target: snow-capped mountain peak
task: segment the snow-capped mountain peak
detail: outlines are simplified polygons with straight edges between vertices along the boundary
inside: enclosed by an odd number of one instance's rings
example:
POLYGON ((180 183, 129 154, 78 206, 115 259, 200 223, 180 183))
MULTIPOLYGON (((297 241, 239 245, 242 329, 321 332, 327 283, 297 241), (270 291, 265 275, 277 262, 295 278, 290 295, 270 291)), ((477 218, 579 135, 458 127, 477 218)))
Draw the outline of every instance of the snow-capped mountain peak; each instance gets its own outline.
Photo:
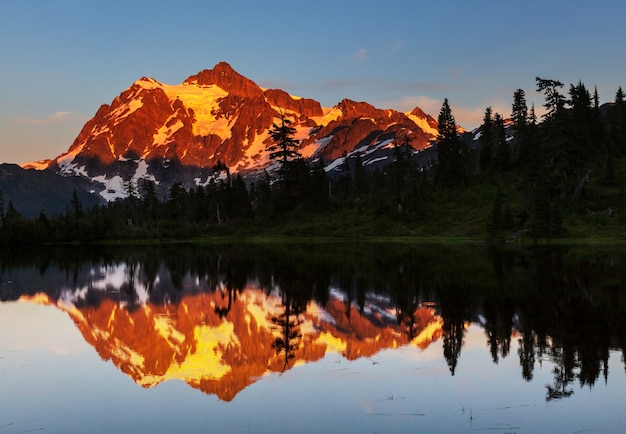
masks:
POLYGON ((102 105, 93 118, 87 122, 67 152, 48 162, 22 165, 39 169, 49 168, 63 175, 77 175, 98 183, 100 196, 110 200, 123 196, 122 180, 152 179, 164 189, 178 180, 188 187, 207 182, 214 174, 211 168, 221 161, 234 173, 251 174, 272 166, 266 149, 271 143, 268 131, 283 115, 291 121, 301 145, 300 151, 304 158, 321 160, 329 167, 345 154, 366 156, 365 163, 386 160, 379 153, 400 137, 408 137, 411 145, 416 151, 429 147, 437 132, 437 122, 418 108, 408 113, 379 109, 365 102, 358 102, 345 99, 333 107, 324 108, 315 100, 290 95, 281 89, 263 89, 251 80, 241 75, 224 61, 209 70, 204 70, 176 85, 164 84, 153 78, 142 77, 108 104, 102 105))

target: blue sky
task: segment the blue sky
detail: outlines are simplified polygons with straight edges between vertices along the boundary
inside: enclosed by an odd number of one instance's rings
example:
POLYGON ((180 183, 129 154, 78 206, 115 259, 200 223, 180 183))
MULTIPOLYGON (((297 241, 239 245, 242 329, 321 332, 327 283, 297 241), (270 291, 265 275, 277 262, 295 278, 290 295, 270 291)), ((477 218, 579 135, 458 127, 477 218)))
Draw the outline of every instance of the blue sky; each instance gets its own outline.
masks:
POLYGON ((580 80, 591 90, 597 85, 601 102, 613 101, 618 86, 626 86, 626 3, 621 0, 552 0, 516 2, 488 0, 411 1, 275 1, 181 2, 117 0, 0 0, 0 162, 18 163, 54 157, 67 150, 87 120, 140 77, 147 76, 169 84, 178 84, 189 76, 223 61, 261 86, 281 88, 294 95, 316 99, 324 106, 333 106, 344 98, 369 102, 378 107, 408 111, 417 105, 436 118, 444 98, 448 98, 458 123, 466 128, 477 127, 487 106, 506 116, 510 115, 513 91, 519 88, 525 89, 528 101, 540 107, 544 100, 535 93, 535 76, 560 80, 567 86, 580 80))

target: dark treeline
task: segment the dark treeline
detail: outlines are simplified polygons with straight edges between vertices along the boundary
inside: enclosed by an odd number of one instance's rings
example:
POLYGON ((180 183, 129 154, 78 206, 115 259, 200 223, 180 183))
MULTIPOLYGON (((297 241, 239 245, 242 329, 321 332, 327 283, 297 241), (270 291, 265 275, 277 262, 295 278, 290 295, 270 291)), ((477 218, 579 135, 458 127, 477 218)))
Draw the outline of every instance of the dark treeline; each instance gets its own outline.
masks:
POLYGON ((53 301, 67 296, 63 291, 77 291, 77 306, 97 306, 104 298, 112 297, 131 310, 139 307, 138 286, 145 288, 150 303, 178 303, 191 293, 221 291, 224 303, 214 308, 220 318, 228 318, 240 292, 250 285, 270 293, 278 290, 286 310, 275 318, 275 326, 284 330, 285 339, 276 341, 276 350, 285 352, 287 364, 296 339, 300 315, 312 299, 325 308, 333 291, 341 291, 346 303, 365 315, 372 298, 396 313, 397 325, 412 340, 420 324, 415 310, 425 303, 433 303, 443 320, 443 351, 452 376, 461 360, 467 322, 482 326, 493 363, 508 357, 519 357, 521 375, 530 382, 538 363, 549 360, 555 363, 554 382, 546 387, 546 399, 564 398, 574 393, 574 383, 590 387, 608 376, 608 360, 611 349, 626 352, 626 300, 623 289, 626 279, 623 251, 591 250, 582 251, 557 247, 522 250, 490 250, 482 246, 417 246, 384 244, 250 245, 212 246, 187 244, 139 248, 72 248, 38 249, 28 252, 0 250, 0 280, 13 282, 0 288, 0 300, 5 301, 44 291, 53 301), (86 290, 94 278, 104 278, 97 270, 125 265, 125 280, 120 288, 86 290), (513 338, 518 340, 517 354, 511 352, 513 338))
MULTIPOLYGON (((624 173, 626 154, 626 106, 622 89, 617 90, 614 102, 600 106, 597 91, 591 94, 583 83, 572 84, 566 94, 560 81, 537 78, 537 89, 545 96, 544 113, 538 120, 533 104, 528 108, 524 90, 515 90, 509 119, 487 107, 477 140, 470 134, 459 136, 451 108, 446 99, 439 115, 439 133, 436 144, 437 158, 426 160, 412 150, 408 135, 397 139, 393 159, 384 169, 368 170, 360 154, 346 155, 338 173, 328 176, 320 162, 309 163, 300 157, 294 129, 285 117, 269 131, 274 144, 267 151, 280 168, 273 174, 266 172, 253 181, 246 182, 239 174, 233 176, 222 162, 213 167, 216 177, 206 185, 187 190, 179 183, 173 184, 166 198, 157 198, 155 183, 146 179, 125 181, 126 198, 85 210, 75 193, 64 215, 48 216, 42 212, 36 219, 25 219, 10 202, 5 204, 0 192, 0 244, 86 241, 137 238, 186 238, 196 236, 262 233, 269 234, 281 233, 307 235, 371 233, 410 235, 440 223, 440 234, 456 227, 459 218, 469 220, 467 210, 476 209, 481 234, 496 242, 511 233, 525 233, 535 237, 565 236, 573 225, 622 225, 624 211, 624 173), (487 201, 489 209, 481 208, 487 201), (450 215, 460 215, 455 221, 450 215)), ((476 236, 476 228, 464 229, 476 236)))

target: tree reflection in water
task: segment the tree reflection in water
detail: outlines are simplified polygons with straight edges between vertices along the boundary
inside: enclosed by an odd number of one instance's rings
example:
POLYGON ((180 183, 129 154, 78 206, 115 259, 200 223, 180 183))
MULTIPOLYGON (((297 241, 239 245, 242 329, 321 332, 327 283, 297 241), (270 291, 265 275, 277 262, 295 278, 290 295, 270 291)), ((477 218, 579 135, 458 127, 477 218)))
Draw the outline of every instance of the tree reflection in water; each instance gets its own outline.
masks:
MULTIPOLYGON (((206 327, 202 333, 217 333, 215 339, 226 339, 214 328, 228 323, 235 333, 258 330, 257 343, 239 337, 239 345, 259 354, 250 357, 260 368, 240 368, 250 377, 246 380, 228 380, 239 384, 232 393, 251 382, 250 372, 267 369, 279 372, 289 369, 298 361, 318 360, 332 344, 348 359, 370 356, 383 349, 413 343, 422 347, 442 337, 444 358, 453 376, 460 362, 466 330, 471 323, 482 326, 493 364, 510 356, 512 339, 518 343, 517 353, 523 379, 531 382, 537 363, 553 363, 553 383, 546 385, 546 400, 562 399, 574 394, 574 383, 592 388, 601 376, 607 383, 609 351, 618 348, 624 355, 626 339, 626 268, 622 251, 563 248, 542 248, 493 251, 477 245, 459 246, 364 244, 287 245, 283 244, 240 245, 168 245, 145 248, 55 248, 32 251, 0 251, 1 279, 14 282, 0 288, 2 302, 44 293, 51 303, 70 300, 78 311, 93 312, 112 303, 127 310, 130 324, 140 327, 135 314, 148 304, 164 318, 155 327, 167 328, 206 327), (266 299, 258 299, 246 292, 257 287, 266 299), (201 308, 197 320, 187 311, 201 308), (263 329, 264 314, 269 326, 263 329)), ((182 365, 183 352, 197 350, 193 332, 183 337, 178 330, 166 345, 182 345, 174 357, 182 365)), ((238 364, 245 364, 246 356, 237 353, 233 343, 218 343, 214 350, 238 364)))

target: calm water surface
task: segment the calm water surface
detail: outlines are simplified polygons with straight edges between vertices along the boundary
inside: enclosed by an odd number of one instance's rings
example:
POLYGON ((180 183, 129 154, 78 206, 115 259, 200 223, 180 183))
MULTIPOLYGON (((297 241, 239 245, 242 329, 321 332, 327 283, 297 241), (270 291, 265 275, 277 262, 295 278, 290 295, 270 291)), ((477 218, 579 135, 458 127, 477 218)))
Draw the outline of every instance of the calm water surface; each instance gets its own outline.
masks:
POLYGON ((30 432, 308 432, 312 433, 479 432, 526 433, 626 432, 626 371, 623 358, 626 339, 626 268, 623 248, 603 249, 544 248, 531 250, 489 251, 483 246, 453 246, 362 244, 358 245, 270 245, 208 246, 188 245, 144 248, 77 248, 0 252, 0 434, 30 432))

